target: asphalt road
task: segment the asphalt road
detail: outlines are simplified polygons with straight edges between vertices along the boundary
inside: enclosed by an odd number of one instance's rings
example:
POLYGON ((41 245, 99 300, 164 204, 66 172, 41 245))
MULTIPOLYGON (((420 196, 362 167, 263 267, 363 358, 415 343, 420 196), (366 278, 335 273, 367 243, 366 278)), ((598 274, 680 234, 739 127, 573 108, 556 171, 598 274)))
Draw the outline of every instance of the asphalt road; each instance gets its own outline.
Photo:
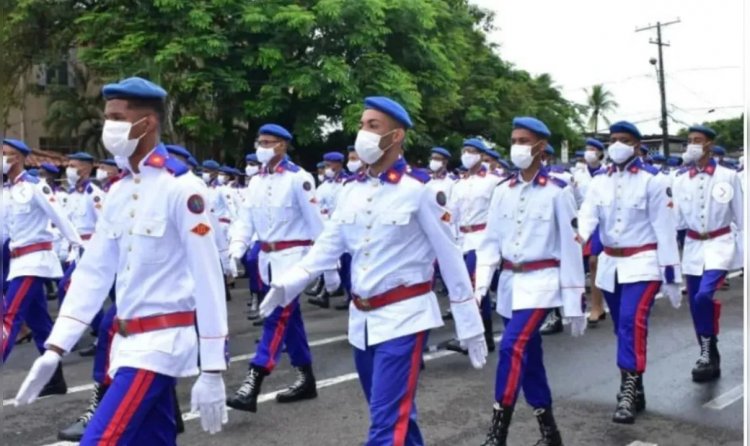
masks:
MULTIPOLYGON (((633 426, 617 425, 610 422, 620 378, 615 363, 615 340, 610 319, 576 339, 566 333, 544 338, 545 361, 553 392, 555 412, 566 446, 639 446, 649 445, 670 446, 743 445, 743 294, 741 277, 731 280, 731 290, 718 292, 723 305, 720 341, 723 375, 718 382, 700 385, 692 382, 689 375, 698 352, 687 305, 675 311, 666 300, 658 300, 652 313, 648 347, 648 368, 645 378, 648 407, 633 426)), ((296 378, 286 358, 264 383, 258 414, 229 411, 229 422, 222 433, 211 437, 200 430, 199 422, 190 414, 185 413, 187 432, 178 438, 179 445, 302 445, 323 446, 364 444, 368 423, 368 412, 353 366, 351 350, 346 338, 346 312, 320 309, 304 303, 303 308, 320 392, 318 399, 282 406, 273 399, 274 392, 282 390, 296 378)), ((427 445, 481 445, 490 422, 497 355, 492 353, 487 366, 479 371, 472 369, 466 357, 441 350, 425 352, 426 368, 419 380, 418 403, 421 428, 427 445)), ((28 407, 14 408, 11 400, 38 352, 29 343, 17 347, 0 374, 3 397, 0 445, 70 445, 56 440, 57 430, 73 420, 86 407, 90 393, 91 360, 74 354, 65 358, 65 373, 70 389, 68 395, 43 399, 28 407)), ((260 329, 245 321, 246 291, 240 281, 229 305, 232 363, 225 377, 228 392, 234 392, 243 378, 260 329)), ((539 439, 536 421, 521 396, 513 421, 509 445, 532 445, 539 439)), ((191 380, 181 380, 178 391, 184 413, 188 410, 191 380)), ((451 323, 429 335, 432 346, 452 337, 451 323)))

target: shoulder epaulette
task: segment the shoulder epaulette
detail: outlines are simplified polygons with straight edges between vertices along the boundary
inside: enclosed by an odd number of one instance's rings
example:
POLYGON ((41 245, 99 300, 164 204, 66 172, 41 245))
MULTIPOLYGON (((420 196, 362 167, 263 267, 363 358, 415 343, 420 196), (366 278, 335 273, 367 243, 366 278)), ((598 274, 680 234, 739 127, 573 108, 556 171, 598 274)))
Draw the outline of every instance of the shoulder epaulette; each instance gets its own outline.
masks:
POLYGON ((645 164, 641 164, 640 169, 641 167, 641 170, 645 171, 653 175, 657 175, 659 173, 659 169, 656 168, 651 165, 645 164))
POLYGON ((172 157, 168 157, 165 163, 165 166, 168 172, 170 172, 174 177, 179 177, 185 174, 190 171, 189 166, 172 157))

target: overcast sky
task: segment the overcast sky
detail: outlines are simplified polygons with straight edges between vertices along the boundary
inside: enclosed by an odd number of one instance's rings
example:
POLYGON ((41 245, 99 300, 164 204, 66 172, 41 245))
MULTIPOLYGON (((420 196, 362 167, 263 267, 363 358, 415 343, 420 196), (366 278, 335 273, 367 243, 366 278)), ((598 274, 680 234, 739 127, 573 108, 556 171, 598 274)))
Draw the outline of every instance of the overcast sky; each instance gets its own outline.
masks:
POLYGON ((634 32, 637 27, 680 19, 680 23, 663 28, 663 38, 672 45, 664 48, 668 111, 673 118, 683 123, 669 122, 670 133, 674 134, 680 128, 693 123, 739 116, 743 109, 743 0, 632 0, 625 2, 593 0, 470 0, 475 4, 496 12, 495 31, 488 36, 492 42, 500 44, 500 57, 533 74, 549 73, 566 98, 581 103, 585 102, 586 95, 583 89, 601 82, 612 92, 620 107, 609 119, 625 119, 636 122, 643 133, 659 133, 660 98, 655 70, 648 60, 657 56, 658 47, 649 43, 649 39, 656 39, 656 30, 634 32))

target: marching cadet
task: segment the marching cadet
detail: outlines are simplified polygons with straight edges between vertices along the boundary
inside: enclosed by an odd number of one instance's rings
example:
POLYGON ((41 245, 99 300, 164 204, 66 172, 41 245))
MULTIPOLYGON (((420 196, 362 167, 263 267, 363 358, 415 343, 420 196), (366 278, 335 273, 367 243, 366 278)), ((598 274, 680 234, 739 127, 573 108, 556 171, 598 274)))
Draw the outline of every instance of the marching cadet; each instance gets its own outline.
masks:
POLYGON ((348 154, 347 169, 352 175, 355 175, 364 172, 366 166, 359 157, 353 145, 347 147, 348 154))
POLYGON ((608 155, 613 164, 592 180, 580 211, 578 220, 580 238, 586 242, 598 226, 604 249, 598 260, 596 284, 604 293, 612 317, 617 338, 617 364, 621 371, 621 389, 613 421, 619 423, 634 424, 636 412, 646 408, 643 380, 646 364, 648 318, 659 288, 677 308, 681 301, 680 283, 682 279, 676 237, 676 225, 672 205, 672 192, 656 169, 645 164, 635 153, 640 147, 641 134, 633 123, 622 121, 611 125, 608 155))
POLYGON ((325 180, 325 161, 321 161, 316 164, 317 172, 316 177, 318 184, 318 186, 322 184, 325 180))
POLYGON ((542 358, 542 340, 539 329, 549 310, 562 305, 565 317, 570 319, 573 336, 584 334, 586 324, 582 306, 582 298, 585 287, 581 248, 576 239, 576 207, 571 185, 550 175, 548 168, 542 166, 542 155, 550 132, 544 123, 533 117, 518 117, 513 120, 511 162, 521 170, 495 189, 489 209, 488 227, 477 249, 476 295, 478 300, 487 293, 494 269, 502 267, 498 288, 498 312, 504 319, 506 326, 500 346, 492 424, 484 446, 505 446, 512 415, 519 391, 522 387, 527 401, 534 409, 543 436, 538 445, 559 446, 563 444, 552 413, 552 399, 542 358))
POLYGON ((99 162, 96 172, 96 179, 105 193, 109 191, 110 188, 119 178, 120 171, 115 162, 114 159, 106 159, 99 162))
MULTIPOLYGON (((490 174, 482 163, 482 156, 488 150, 485 144, 479 139, 473 138, 464 141, 461 158, 462 164, 467 170, 467 177, 457 181, 452 190, 450 203, 448 207, 455 213, 455 218, 466 267, 473 282, 475 277, 476 263, 476 252, 486 230, 489 204, 494 190, 500 180, 495 176, 490 174)), ((489 293, 480 303, 483 322, 485 339, 489 353, 495 350, 493 334, 492 311, 489 293)), ((454 351, 463 351, 457 348, 455 344, 449 344, 447 348, 454 351)), ((441 272, 445 272, 445 266, 441 264, 441 272)))
MULTIPOLYGON (((54 224, 75 250, 82 243, 73 226, 57 203, 50 187, 36 178, 29 175, 24 169, 25 158, 32 152, 23 141, 12 139, 3 139, 3 169, 9 181, 8 197, 3 200, 7 214, 3 219, 3 224, 7 229, 8 246, 9 250, 8 286, 3 303, 3 321, 1 345, 3 364, 7 361, 23 322, 31 329, 38 351, 44 355, 45 349, 44 344, 52 328, 52 321, 48 312, 44 284, 47 279, 62 277, 61 265, 53 249, 53 236, 50 230, 50 222, 54 224)), ((67 387, 60 364, 55 364, 38 384, 37 392, 46 395, 67 393, 67 387)))
POLYGON ((453 187, 457 179, 451 175, 448 170, 448 164, 451 158, 451 153, 446 149, 442 147, 435 147, 431 149, 431 156, 429 164, 429 168, 432 173, 428 186, 436 192, 443 191, 450 202, 453 187))
MULTIPOLYGON (((316 194, 319 203, 322 219, 325 221, 329 220, 336 207, 337 200, 345 181, 349 177, 343 169, 344 155, 338 152, 329 152, 323 155, 324 169, 324 181, 318 186, 316 194)), ((342 282, 339 263, 339 268, 323 272, 323 280, 324 286, 318 294, 312 298, 308 299, 308 303, 325 308, 329 308, 330 304, 329 300, 332 295, 340 294, 342 282)))
POLYGON ((354 296, 350 310, 348 334, 350 343, 354 346, 354 362, 371 413, 367 445, 424 445, 417 421, 415 399, 422 354, 429 330, 442 325, 439 306, 432 290, 433 263, 435 256, 443 267, 459 340, 466 346, 473 365, 478 368, 484 365, 487 353, 479 311, 472 295, 471 284, 459 250, 452 238, 449 223, 452 215, 443 207, 448 203, 444 193, 431 191, 407 172, 407 165, 402 156, 406 131, 413 126, 409 116, 401 105, 386 97, 368 97, 355 144, 357 154, 370 168, 343 188, 336 211, 311 250, 302 260, 290 264, 279 274, 274 276, 269 293, 261 306, 261 314, 268 314, 295 300, 297 295, 310 281, 337 261, 344 252, 352 253, 352 287, 354 296))
MULTIPOLYGON (((258 260, 261 246, 256 235, 253 239, 251 245, 243 257, 243 263, 249 284, 250 296, 249 306, 247 320, 257 320, 259 317, 259 305, 267 290, 261 279, 258 260)), ((250 186, 253 177, 259 174, 261 166, 256 153, 246 155, 245 159, 246 163, 245 172, 247 179, 245 191, 242 192, 239 211, 241 211, 247 191, 250 186)))
MULTIPOLYGON (((591 281, 591 306, 588 318, 588 326, 593 328, 597 326, 600 321, 606 320, 603 295, 601 291, 596 285, 594 278, 596 277, 598 257, 603 249, 597 228, 583 247, 584 263, 585 271, 590 273, 591 281)), ((593 138, 587 138, 585 142, 585 149, 583 155, 585 163, 584 169, 579 169, 574 172, 574 182, 580 194, 580 202, 576 204, 579 209, 595 175, 603 167, 604 153, 605 148, 603 143, 593 138)))
POLYGON ((226 369, 225 346, 227 333, 226 308, 223 297, 218 255, 201 190, 188 175, 185 166, 171 166, 166 149, 159 141, 166 92, 160 87, 142 78, 129 78, 102 88, 106 103, 102 139, 105 147, 127 168, 126 175, 112 187, 95 233, 75 273, 66 299, 46 345, 47 351, 34 364, 16 396, 16 405, 29 404, 35 400, 42 386, 85 330, 102 303, 114 280, 117 290, 117 334, 113 341, 109 372, 112 382, 88 425, 81 441, 81 445, 116 444, 175 444, 174 386, 177 378, 198 374, 199 353, 201 373, 192 389, 192 410, 199 412, 203 429, 211 433, 219 432, 227 419, 221 371, 226 369))
MULTIPOLYGON (((261 243, 259 259, 261 278, 266 285, 300 261, 323 229, 311 175, 290 161, 286 155, 292 140, 292 134, 280 125, 266 124, 259 128, 255 154, 262 165, 262 173, 253 177, 248 187, 241 213, 232 229, 230 245, 230 255, 239 261, 250 247, 256 233, 261 243)), ((318 397, 312 366, 312 358, 304 327, 298 295, 293 297, 284 306, 276 309, 263 321, 263 333, 257 348, 257 353, 250 362, 248 374, 235 394, 227 399, 227 403, 231 408, 255 413, 263 379, 273 371, 278 362, 284 345, 290 357, 292 366, 297 369, 298 379, 285 391, 277 394, 276 402, 285 403, 318 397)), ((333 261, 328 269, 335 269, 336 265, 333 261)))
POLYGON ((674 202, 678 217, 678 229, 686 229, 686 237, 682 261, 682 270, 685 275, 690 308, 701 354, 692 371, 692 379, 696 382, 707 382, 719 378, 721 373, 719 352, 717 348, 721 303, 713 296, 730 269, 741 268, 742 262, 735 240, 744 240, 743 221, 744 199, 739 177, 736 172, 719 164, 712 156, 712 146, 717 134, 713 129, 703 126, 691 126, 688 131, 688 142, 685 159, 692 164, 682 169, 674 181, 674 202))

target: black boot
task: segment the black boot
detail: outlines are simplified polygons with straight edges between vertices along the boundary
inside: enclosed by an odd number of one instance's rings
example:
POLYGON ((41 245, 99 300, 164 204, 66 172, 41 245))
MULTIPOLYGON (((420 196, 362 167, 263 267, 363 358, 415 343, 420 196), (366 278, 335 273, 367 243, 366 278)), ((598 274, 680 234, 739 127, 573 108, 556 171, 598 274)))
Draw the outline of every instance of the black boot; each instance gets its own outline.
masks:
POLYGON ((488 317, 490 318, 483 319, 484 331, 484 335, 487 346, 488 352, 495 352, 495 345, 493 331, 493 324, 492 317, 488 317))
POLYGON ((184 433, 185 429, 184 423, 178 398, 176 388, 175 388, 173 393, 174 401, 174 408, 175 416, 176 430, 177 434, 184 433))
POLYGON ((615 412, 613 416, 613 422, 623 424, 632 424, 635 422, 636 406, 636 392, 638 376, 635 372, 624 372, 620 398, 615 412))
POLYGON ((694 382, 702 383, 712 381, 717 379, 721 376, 720 361, 720 357, 717 345, 717 336, 708 337, 700 336, 699 339, 701 351, 700 357, 696 362, 695 366, 692 370, 692 378, 694 382))
POLYGON ((330 308, 330 300, 329 302, 330 295, 324 288, 319 294, 314 297, 308 299, 308 303, 318 306, 322 308, 330 308))
POLYGON ((322 276, 319 276, 312 286, 305 290, 305 294, 311 295, 314 296, 318 295, 323 290, 324 286, 324 282, 322 276))
POLYGON ((337 310, 341 311, 348 310, 350 306, 350 300, 347 298, 342 302, 334 306, 334 309, 337 310))
POLYGON ((276 397, 277 402, 282 403, 286 403, 315 398, 317 397, 316 381, 312 371, 312 366, 310 365, 297 368, 298 374, 297 380, 286 390, 277 394, 276 397))
POLYGON ((259 296, 255 293, 251 293, 250 300, 248 303, 248 309, 247 320, 255 320, 259 318, 259 296))
POLYGON ((563 326, 562 319, 559 312, 559 309, 554 309, 549 315, 539 330, 542 335, 549 335, 559 333, 563 331, 563 326))
POLYGON ((107 387, 96 382, 90 399, 90 404, 83 414, 72 424, 58 432, 58 439, 65 441, 80 442, 86 427, 90 421, 103 398, 107 390, 107 387))
POLYGON ((454 351, 452 352, 460 353, 466 355, 468 355, 468 350, 461 346, 460 340, 456 339, 452 339, 445 344, 445 349, 449 351, 454 351))
POLYGON ((240 387, 233 396, 227 399, 227 406, 239 410, 253 412, 257 412, 257 399, 260 393, 262 382, 267 373, 264 369, 255 366, 251 366, 245 378, 240 387))
MULTIPOLYGON (((646 407, 646 403, 645 392, 643 382, 643 377, 642 373, 637 375, 636 390, 636 412, 640 412, 644 411, 646 407)), ((621 370, 621 384, 619 393, 617 395, 617 399, 618 403, 622 398, 622 394, 623 388, 625 381, 626 372, 621 370)))
POLYGON ((482 446, 507 446, 507 439, 509 427, 513 412, 513 407, 504 407, 499 405, 499 403, 495 403, 493 407, 493 413, 492 424, 485 440, 482 446))
POLYGON ((540 440, 534 446, 564 446, 552 412, 552 407, 547 408, 538 408, 534 410, 534 414, 537 418, 542 436, 540 440))
POLYGON ((44 386, 39 395, 41 397, 58 394, 62 395, 67 393, 67 385, 64 378, 61 364, 58 364, 57 368, 49 382, 44 386))

